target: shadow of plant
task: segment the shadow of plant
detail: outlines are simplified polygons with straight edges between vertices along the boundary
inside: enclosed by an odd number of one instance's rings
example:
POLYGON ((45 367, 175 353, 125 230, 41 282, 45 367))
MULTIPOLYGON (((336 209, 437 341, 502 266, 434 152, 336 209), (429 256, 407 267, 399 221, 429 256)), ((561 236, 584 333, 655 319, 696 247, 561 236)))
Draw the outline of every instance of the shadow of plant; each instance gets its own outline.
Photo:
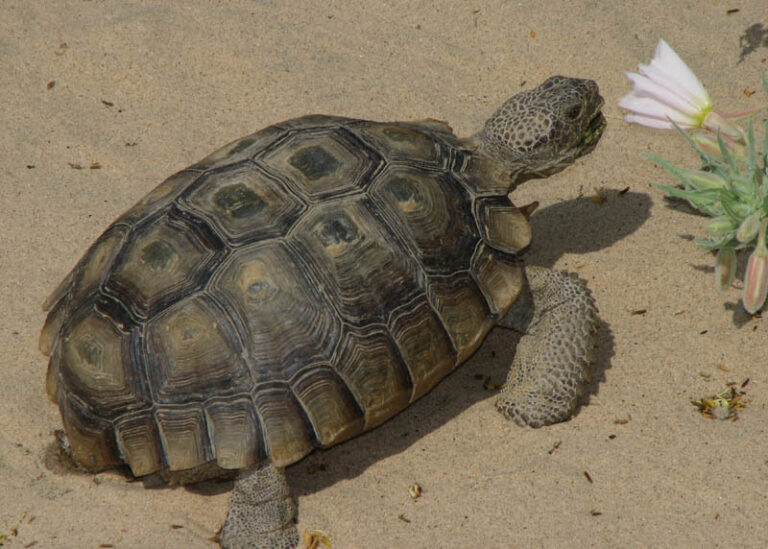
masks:
POLYGON ((746 28, 743 35, 739 39, 739 43, 741 50, 737 64, 742 63, 747 56, 755 51, 760 47, 768 47, 768 29, 764 28, 762 23, 755 23, 746 28))

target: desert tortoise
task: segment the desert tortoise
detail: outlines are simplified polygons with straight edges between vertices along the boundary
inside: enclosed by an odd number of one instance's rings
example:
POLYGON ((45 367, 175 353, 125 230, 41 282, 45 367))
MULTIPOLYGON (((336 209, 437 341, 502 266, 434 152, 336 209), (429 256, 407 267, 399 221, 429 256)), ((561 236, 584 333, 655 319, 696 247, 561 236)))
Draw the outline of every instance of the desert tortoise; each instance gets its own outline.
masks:
POLYGON ((126 463, 137 477, 159 472, 171 481, 192 482, 240 469, 221 538, 222 547, 293 547, 297 542, 296 509, 282 470, 317 448, 326 448, 381 424, 421 396, 475 351, 489 330, 498 323, 524 330, 508 380, 496 404, 500 411, 518 423, 536 426, 564 420, 574 411, 594 345, 596 314, 586 285, 568 274, 521 266, 517 256, 530 244, 529 210, 515 208, 506 195, 522 181, 555 173, 595 147, 605 125, 597 85, 591 81, 557 76, 508 100, 474 137, 459 140, 445 123, 433 120, 389 123, 316 115, 281 122, 234 142, 163 182, 106 229, 44 305, 49 314, 41 335, 41 350, 50 357, 46 391, 60 407, 68 451, 75 462, 92 472, 126 463))

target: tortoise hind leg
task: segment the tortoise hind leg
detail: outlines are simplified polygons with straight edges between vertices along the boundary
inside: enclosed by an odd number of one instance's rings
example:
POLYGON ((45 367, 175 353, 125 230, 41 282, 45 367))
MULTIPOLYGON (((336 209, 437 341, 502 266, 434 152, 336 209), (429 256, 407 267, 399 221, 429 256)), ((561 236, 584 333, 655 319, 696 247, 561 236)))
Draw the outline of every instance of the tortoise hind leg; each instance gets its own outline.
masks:
POLYGON ((571 274, 538 267, 526 267, 528 289, 521 295, 500 324, 522 333, 507 380, 496 402, 496 407, 504 416, 520 425, 536 427, 566 420, 572 415, 583 392, 583 386, 588 377, 589 364, 593 360, 596 341, 597 311, 586 284, 571 274))
POLYGON ((299 535, 295 525, 297 506, 291 495, 283 469, 269 465, 242 470, 236 481, 229 505, 227 516, 220 538, 221 549, 293 549, 299 544, 299 535))

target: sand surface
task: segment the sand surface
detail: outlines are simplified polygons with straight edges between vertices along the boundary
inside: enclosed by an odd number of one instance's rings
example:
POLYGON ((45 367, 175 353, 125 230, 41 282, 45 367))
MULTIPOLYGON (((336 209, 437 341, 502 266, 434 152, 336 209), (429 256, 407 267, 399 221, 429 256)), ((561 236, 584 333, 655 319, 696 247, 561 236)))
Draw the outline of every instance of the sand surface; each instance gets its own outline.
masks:
POLYGON ((615 102, 629 89, 623 73, 650 59, 658 39, 663 36, 693 68, 723 111, 739 111, 764 103, 759 74, 768 68, 768 48, 761 44, 739 64, 740 38, 752 24, 768 25, 761 1, 553 1, 293 2, 253 1, 212 2, 4 1, 0 7, 0 350, 0 546, 16 548, 206 548, 225 517, 231 482, 208 483, 190 488, 148 488, 113 471, 93 476, 47 469, 44 457, 61 419, 44 391, 46 361, 36 348, 44 317, 40 305, 106 225, 165 178, 235 138, 280 120, 313 112, 384 120, 432 117, 449 121, 459 135, 471 134, 504 99, 557 73, 598 80, 610 125, 595 152, 558 176, 519 188, 513 198, 519 203, 540 200, 528 262, 575 271, 589 283, 601 311, 600 347, 586 403, 571 421, 537 431, 515 428, 496 413, 484 379, 502 383, 514 349, 508 333, 497 330, 474 357, 419 402, 375 431, 328 451, 316 453, 288 470, 300 507, 299 529, 324 530, 336 549, 482 547, 768 547, 768 375, 766 318, 749 319, 738 307, 740 281, 722 296, 713 290, 712 258, 689 241, 688 235, 703 236, 704 219, 669 207, 649 180, 672 182, 640 154, 649 150, 694 167, 697 161, 676 134, 625 125, 615 102), (706 420, 688 402, 747 380, 748 405, 735 423, 706 420), (407 487, 417 481, 424 490, 418 501, 410 499, 407 487), (592 200, 601 187, 605 201, 592 200))

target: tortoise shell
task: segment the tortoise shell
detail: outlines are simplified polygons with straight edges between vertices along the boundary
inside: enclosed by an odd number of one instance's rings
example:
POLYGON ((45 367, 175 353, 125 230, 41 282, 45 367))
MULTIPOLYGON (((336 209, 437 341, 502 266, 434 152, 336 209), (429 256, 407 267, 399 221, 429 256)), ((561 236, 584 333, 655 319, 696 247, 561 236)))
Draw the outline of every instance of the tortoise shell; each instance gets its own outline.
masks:
POLYGON ((74 459, 91 470, 127 463, 136 477, 159 471, 190 470, 212 462, 225 469, 244 468, 269 460, 278 467, 294 463, 317 447, 329 447, 382 423, 421 396, 474 352, 490 329, 514 302, 524 284, 516 255, 530 243, 530 228, 524 215, 508 201, 509 178, 499 166, 463 147, 446 124, 432 120, 413 123, 384 123, 324 116, 307 116, 275 125, 234 142, 166 180, 117 220, 99 238, 44 305, 49 314, 41 336, 41 348, 50 358, 47 381, 48 394, 59 406, 74 459))

